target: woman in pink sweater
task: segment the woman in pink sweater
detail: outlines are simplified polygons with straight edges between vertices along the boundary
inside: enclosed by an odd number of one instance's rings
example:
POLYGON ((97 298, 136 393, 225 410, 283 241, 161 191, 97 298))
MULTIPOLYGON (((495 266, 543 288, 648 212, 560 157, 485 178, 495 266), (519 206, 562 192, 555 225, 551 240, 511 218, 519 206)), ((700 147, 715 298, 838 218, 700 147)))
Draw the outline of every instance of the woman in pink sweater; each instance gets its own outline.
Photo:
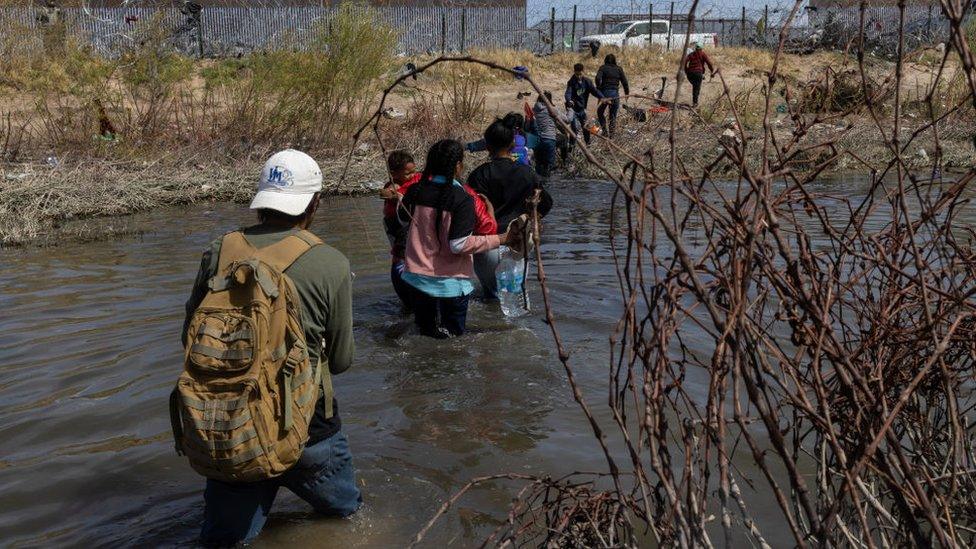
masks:
POLYGON ((413 290, 412 301, 416 323, 423 335, 438 338, 464 334, 469 297, 474 288, 471 282, 472 254, 494 249, 508 242, 510 233, 483 235, 474 234, 478 220, 473 199, 458 180, 463 172, 463 146, 455 140, 442 140, 431 146, 420 182, 411 187, 403 199, 403 205, 410 213, 410 221, 407 237, 404 272, 402 278, 413 290))

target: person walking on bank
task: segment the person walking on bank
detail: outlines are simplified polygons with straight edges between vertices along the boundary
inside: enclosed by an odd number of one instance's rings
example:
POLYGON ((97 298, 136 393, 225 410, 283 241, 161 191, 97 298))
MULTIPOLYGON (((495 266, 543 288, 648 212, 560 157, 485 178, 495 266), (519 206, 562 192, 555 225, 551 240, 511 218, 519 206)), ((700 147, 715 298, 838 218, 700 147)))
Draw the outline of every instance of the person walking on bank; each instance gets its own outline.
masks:
POLYGON ((629 84, 623 69, 617 65, 615 55, 610 54, 605 57, 605 61, 596 74, 595 81, 596 87, 603 96, 597 112, 599 122, 604 133, 607 137, 612 138, 615 129, 617 116, 620 106, 619 89, 622 84, 625 96, 630 94, 629 84), (609 107, 609 124, 606 116, 606 111, 609 107))
POLYGON ((350 265, 345 256, 308 231, 321 202, 322 174, 315 160, 300 151, 286 150, 275 154, 264 164, 258 190, 249 208, 257 211, 259 224, 225 234, 206 249, 186 309, 183 337, 186 354, 184 371, 169 401, 177 452, 185 453, 194 469, 207 477, 201 541, 206 545, 233 545, 252 541, 262 530, 279 488, 285 487, 310 504, 319 515, 343 518, 356 512, 362 504, 347 439, 343 433, 330 378, 350 368, 354 353, 350 265))
MULTIPOLYGON (((521 215, 531 213, 528 202, 538 188, 541 192, 538 210, 541 217, 547 215, 553 206, 553 199, 544 188, 538 176, 530 167, 516 163, 512 158, 511 151, 515 144, 514 131, 498 120, 489 126, 484 135, 491 159, 472 171, 468 179, 469 186, 476 192, 484 195, 493 206, 496 221, 500 231, 508 227, 510 223, 521 215)), ((497 248, 484 252, 475 254, 474 259, 475 273, 481 283, 484 299, 497 299, 495 271, 500 259, 497 248)))
MULTIPOLYGON (((559 133, 556 121, 551 114, 541 94, 532 108, 536 132, 540 140, 535 149, 536 173, 542 177, 549 177, 555 164, 559 133)), ((553 98, 550 91, 543 92, 546 98, 551 103, 553 98)), ((571 123, 568 118, 556 111, 558 116, 566 123, 571 123)))
POLYGON ((478 223, 474 199, 458 180, 463 172, 464 146, 455 140, 441 140, 430 148, 420 182, 413 186, 403 198, 403 206, 410 216, 405 259, 405 270, 401 278, 414 289, 411 298, 416 323, 422 335, 439 339, 462 335, 466 330, 466 319, 470 293, 474 290, 470 278, 472 267, 472 254, 496 249, 509 241, 509 233, 482 235, 473 234, 478 223))
POLYGON ((588 100, 591 95, 599 99, 603 99, 603 95, 591 80, 584 75, 584 65, 578 62, 574 67, 574 75, 567 81, 565 93, 565 101, 570 105, 573 112, 572 128, 577 134, 582 130, 585 143, 589 146, 591 138, 590 132, 586 130, 588 100))
POLYGON ((700 94, 704 76, 706 66, 710 70, 710 75, 713 79, 716 72, 712 63, 699 42, 693 42, 693 52, 686 56, 685 71, 687 77, 692 86, 692 91, 693 107, 698 107, 700 94))

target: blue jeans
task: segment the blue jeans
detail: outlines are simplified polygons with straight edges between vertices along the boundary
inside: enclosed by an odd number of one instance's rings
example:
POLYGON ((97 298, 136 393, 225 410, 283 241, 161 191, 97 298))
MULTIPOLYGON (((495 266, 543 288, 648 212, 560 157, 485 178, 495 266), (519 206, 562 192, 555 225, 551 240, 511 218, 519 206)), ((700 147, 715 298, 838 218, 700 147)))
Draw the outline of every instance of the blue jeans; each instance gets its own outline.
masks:
POLYGON ((582 132, 584 140, 587 145, 590 144, 591 135, 586 126, 587 114, 586 110, 575 110, 574 108, 573 115, 574 115, 571 123, 571 127, 576 134, 582 132))
POLYGON ((540 139, 535 149, 536 169, 536 173, 540 176, 545 177, 549 176, 555 163, 557 146, 556 140, 550 139, 540 139))
POLYGON ((607 137, 612 137, 616 124, 617 115, 620 107, 619 90, 600 90, 604 97, 613 100, 608 102, 602 102, 599 106, 597 110, 598 119, 602 129, 607 137), (610 109, 609 118, 609 126, 605 114, 608 107, 610 109))
POLYGON ((482 287, 482 298, 486 300, 497 300, 497 284, 495 271, 500 261, 500 250, 497 248, 474 255, 473 262, 474 271, 482 287))
POLYGON ((205 503, 204 520, 200 541, 207 546, 225 546, 253 540, 263 528, 279 488, 284 486, 311 505, 316 512, 330 517, 346 517, 356 512, 363 501, 356 482, 352 458, 345 435, 341 432, 306 447, 299 461, 281 476, 253 483, 229 483, 207 479, 204 495, 205 503))

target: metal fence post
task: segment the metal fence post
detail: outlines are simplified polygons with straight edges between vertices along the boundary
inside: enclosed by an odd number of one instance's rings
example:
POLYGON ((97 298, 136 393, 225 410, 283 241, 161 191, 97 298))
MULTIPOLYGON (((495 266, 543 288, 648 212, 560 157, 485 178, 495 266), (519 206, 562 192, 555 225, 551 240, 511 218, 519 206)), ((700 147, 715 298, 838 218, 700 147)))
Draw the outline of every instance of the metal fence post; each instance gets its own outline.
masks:
POLYGON ((649 2, 649 12, 648 10, 649 17, 649 23, 648 32, 649 36, 648 41, 648 45, 649 47, 653 45, 653 2, 649 2))
POLYGON ((197 27, 198 49, 200 59, 204 58, 203 32, 202 29, 202 8, 195 15, 197 27))
POLYGON ((726 42, 725 29, 725 19, 721 19, 720 22, 721 27, 720 34, 721 40, 720 44, 724 46, 725 40, 726 42))
POLYGON ((463 54, 466 50, 466 8, 462 7, 461 14, 461 27, 460 50, 463 54))
POLYGON ((740 31, 741 37, 740 35, 741 46, 744 47, 746 43, 746 32, 745 28, 746 18, 746 10, 743 4, 741 14, 740 31))
POLYGON ((667 51, 671 51, 671 44, 673 31, 674 9, 674 4, 673 0, 670 5, 669 22, 668 26, 667 43, 667 51))
POLYGON ((577 5, 574 4, 573 9, 573 13, 571 33, 571 51, 575 51, 576 47, 576 38, 575 40, 577 17, 577 5))
POLYGON ((766 39, 768 32, 769 27, 768 10, 768 4, 764 5, 763 25, 762 30, 763 28, 763 34, 762 39, 764 44, 766 43, 766 39))
POLYGON ((555 7, 551 7, 550 28, 550 53, 554 53, 554 47, 555 25, 555 7))
POLYGON ((446 38, 447 22, 446 7, 442 12, 441 38, 441 55, 444 55, 446 51, 446 38))

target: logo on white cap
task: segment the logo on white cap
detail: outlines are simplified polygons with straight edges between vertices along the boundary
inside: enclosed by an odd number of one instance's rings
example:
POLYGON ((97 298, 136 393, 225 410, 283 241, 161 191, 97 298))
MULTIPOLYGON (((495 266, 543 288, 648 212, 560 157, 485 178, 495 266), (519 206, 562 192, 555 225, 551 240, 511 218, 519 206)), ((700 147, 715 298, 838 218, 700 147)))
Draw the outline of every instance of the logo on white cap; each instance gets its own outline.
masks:
POLYGON ((251 209, 272 209, 291 215, 299 215, 304 211, 315 194, 322 190, 322 173, 317 163, 308 155, 299 151, 288 149, 277 153, 267 160, 262 170, 257 192, 251 204, 251 209))
POLYGON ((292 185, 294 181, 292 173, 289 169, 276 165, 269 167, 266 178, 266 182, 271 185, 282 187, 287 187, 292 185))

